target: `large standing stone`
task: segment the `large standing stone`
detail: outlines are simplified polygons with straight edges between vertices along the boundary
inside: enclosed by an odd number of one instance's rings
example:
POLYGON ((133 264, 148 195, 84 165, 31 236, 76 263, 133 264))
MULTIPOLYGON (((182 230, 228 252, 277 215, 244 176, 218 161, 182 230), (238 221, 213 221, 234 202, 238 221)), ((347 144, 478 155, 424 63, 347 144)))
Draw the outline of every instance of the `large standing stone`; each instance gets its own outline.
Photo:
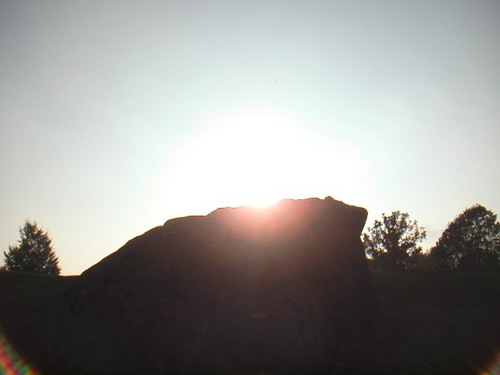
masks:
POLYGON ((71 291, 68 306, 87 326, 91 333, 113 348, 123 360, 121 368, 129 372, 154 373, 326 373, 369 372, 372 365, 368 352, 371 344, 376 313, 372 288, 360 237, 367 215, 366 209, 347 205, 328 197, 324 199, 284 200, 266 210, 245 207, 219 209, 208 215, 174 219, 130 241, 120 249, 83 273, 71 291))

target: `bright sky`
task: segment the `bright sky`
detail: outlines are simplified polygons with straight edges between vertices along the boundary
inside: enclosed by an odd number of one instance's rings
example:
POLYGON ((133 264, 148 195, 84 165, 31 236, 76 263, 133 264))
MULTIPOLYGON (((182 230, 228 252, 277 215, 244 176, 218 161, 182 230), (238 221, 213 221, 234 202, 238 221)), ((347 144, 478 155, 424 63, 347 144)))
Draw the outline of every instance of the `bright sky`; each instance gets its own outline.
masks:
POLYGON ((283 198, 331 197, 369 209, 368 227, 384 212, 403 210, 428 230, 427 247, 433 244, 450 221, 468 206, 479 203, 500 214, 500 4, 499 0, 272 1, 14 1, 0 1, 0 249, 5 251, 19 239, 18 229, 26 219, 34 219, 50 234, 64 274, 78 274, 134 237, 172 217, 207 213, 221 206, 268 203, 283 198))

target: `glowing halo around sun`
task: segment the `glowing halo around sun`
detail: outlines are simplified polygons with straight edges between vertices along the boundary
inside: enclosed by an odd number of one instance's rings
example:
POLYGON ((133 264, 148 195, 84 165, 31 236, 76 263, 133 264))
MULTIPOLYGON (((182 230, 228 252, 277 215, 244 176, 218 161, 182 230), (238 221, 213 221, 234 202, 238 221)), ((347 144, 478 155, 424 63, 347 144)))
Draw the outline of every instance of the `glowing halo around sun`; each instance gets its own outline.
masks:
POLYGON ((299 198, 332 195, 339 199, 350 199, 362 193, 366 186, 367 166, 355 148, 336 143, 332 145, 315 136, 308 126, 298 123, 281 112, 264 106, 251 106, 228 111, 216 116, 201 127, 188 142, 180 146, 155 182, 153 194, 156 202, 163 202, 155 207, 159 215, 169 212, 173 215, 204 214, 218 207, 248 205, 265 208, 283 198, 299 198))

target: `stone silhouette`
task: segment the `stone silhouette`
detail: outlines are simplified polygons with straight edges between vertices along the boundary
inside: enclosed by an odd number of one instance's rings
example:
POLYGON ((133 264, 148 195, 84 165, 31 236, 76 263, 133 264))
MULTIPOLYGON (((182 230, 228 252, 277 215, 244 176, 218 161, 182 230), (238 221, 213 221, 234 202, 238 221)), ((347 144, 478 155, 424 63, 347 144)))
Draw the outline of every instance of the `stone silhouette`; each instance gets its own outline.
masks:
POLYGON ((336 373, 360 373, 373 371, 377 361, 369 354, 375 344, 378 313, 360 237, 367 215, 366 209, 347 205, 328 196, 323 199, 285 200, 266 210, 247 207, 218 209, 206 216, 195 216, 174 219, 133 239, 120 249, 83 273, 66 294, 65 305, 97 340, 113 350, 115 364, 108 367, 116 372, 135 373, 239 373, 243 374, 336 373))

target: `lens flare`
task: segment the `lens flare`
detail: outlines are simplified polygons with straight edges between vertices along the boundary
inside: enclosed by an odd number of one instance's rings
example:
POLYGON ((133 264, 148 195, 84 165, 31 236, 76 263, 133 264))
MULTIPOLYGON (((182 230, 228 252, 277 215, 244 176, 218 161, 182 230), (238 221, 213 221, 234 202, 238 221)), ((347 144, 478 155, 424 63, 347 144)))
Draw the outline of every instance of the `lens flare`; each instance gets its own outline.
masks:
POLYGON ((487 367, 484 371, 479 372, 479 375, 499 375, 500 373, 500 350, 495 357, 495 358, 487 367))
POLYGON ((6 337, 0 333, 0 373, 7 375, 35 375, 38 373, 18 355, 9 343, 6 337))

